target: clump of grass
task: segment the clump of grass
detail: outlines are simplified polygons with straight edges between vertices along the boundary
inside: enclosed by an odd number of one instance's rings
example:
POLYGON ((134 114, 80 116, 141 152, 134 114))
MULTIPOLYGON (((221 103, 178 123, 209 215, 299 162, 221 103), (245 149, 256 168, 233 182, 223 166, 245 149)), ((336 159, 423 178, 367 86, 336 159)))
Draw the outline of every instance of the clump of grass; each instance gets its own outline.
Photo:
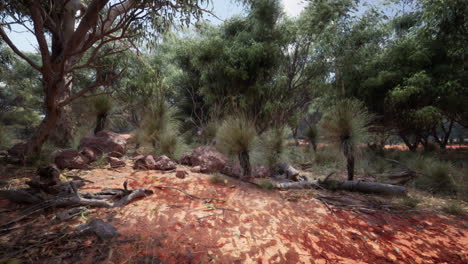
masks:
POLYGON ((251 171, 250 154, 253 148, 256 137, 256 131, 254 123, 244 115, 240 115, 236 116, 232 116, 227 118, 223 121, 216 134, 216 145, 219 150, 229 155, 235 155, 238 157, 240 164, 243 169, 243 176, 246 177, 251 175, 251 171))
POLYGON ((264 179, 260 180, 258 184, 261 188, 265 189, 270 190, 274 189, 275 187, 272 181, 268 179, 264 179))
POLYGON ((104 129, 106 125, 108 116, 113 107, 113 101, 111 97, 107 95, 100 95, 100 96, 93 97, 92 102, 94 113, 96 117, 96 125, 94 131, 95 134, 100 131, 104 129))
POLYGON ((202 135, 202 141, 206 144, 211 145, 215 143, 216 135, 217 131, 219 128, 221 124, 221 123, 219 120, 215 119, 211 119, 211 120, 207 122, 203 128, 202 135))
POLYGON ((402 199, 402 204, 410 208, 416 208, 421 201, 421 200, 415 197, 407 196, 402 199))
POLYGON ((464 195, 467 189, 465 176, 456 169, 453 164, 447 161, 442 161, 434 157, 425 155, 411 155, 406 157, 403 161, 409 168, 419 172, 419 173, 414 182, 415 187, 433 193, 438 193, 451 195, 456 194, 464 195))
POLYGON ((442 211, 443 211, 446 213, 454 215, 463 215, 466 213, 462 206, 461 206, 460 202, 456 201, 451 201, 446 204, 446 205, 442 207, 442 211))
POLYGON ((106 166, 108 163, 106 159, 106 156, 104 155, 100 156, 91 164, 95 167, 98 168, 100 168, 106 166))
POLYGON ((212 174, 210 178, 210 182, 213 184, 218 184, 225 183, 225 181, 224 177, 218 174, 212 174))
POLYGON ((359 145, 366 144, 370 137, 370 124, 374 119, 373 115, 369 113, 361 102, 357 100, 347 99, 337 101, 326 113, 320 123, 321 128, 325 131, 324 138, 328 140, 329 143, 337 145, 346 159, 348 176, 348 180, 353 180, 354 174, 355 159, 358 158, 360 151, 359 145))
POLYGON ((186 145, 183 138, 179 133, 180 123, 176 118, 176 111, 165 103, 159 101, 150 105, 147 110, 141 126, 135 133, 135 140, 138 148, 141 144, 150 143, 156 155, 167 155, 168 157, 176 159, 181 155, 186 148, 186 145))

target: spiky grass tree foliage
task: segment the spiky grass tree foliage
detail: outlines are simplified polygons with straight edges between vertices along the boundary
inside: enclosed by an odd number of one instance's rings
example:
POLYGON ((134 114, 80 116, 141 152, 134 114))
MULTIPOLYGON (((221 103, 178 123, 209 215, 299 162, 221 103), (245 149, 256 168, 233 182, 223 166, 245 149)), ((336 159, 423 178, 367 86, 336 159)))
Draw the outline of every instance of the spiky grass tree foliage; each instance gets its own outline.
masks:
POLYGON ((324 136, 329 142, 338 146, 346 158, 347 166, 348 180, 353 180, 354 176, 355 159, 359 152, 359 146, 367 142, 370 136, 370 127, 371 123, 374 119, 373 115, 369 113, 360 101, 351 99, 344 99, 340 100, 326 112, 324 117, 321 121, 320 127, 325 131, 324 136))
POLYGON ((262 159, 266 161, 266 164, 270 167, 274 167, 279 161, 283 160, 283 161, 288 159, 287 147, 286 136, 286 132, 284 128, 274 128, 265 132, 260 138, 258 142, 259 145, 258 148, 261 152, 262 159))
POLYGON ((250 153, 251 152, 256 138, 256 131, 254 123, 243 115, 229 117, 224 120, 218 130, 216 136, 216 145, 219 150, 229 155, 237 155, 241 166, 243 169, 243 176, 248 178, 251 174, 250 153))
POLYGON ((311 146, 314 151, 315 153, 317 149, 317 135, 318 135, 316 126, 314 125, 309 125, 305 133, 305 135, 311 146))
POLYGON ((136 136, 137 145, 147 142, 151 144, 156 154, 160 155, 163 154, 173 158, 177 158, 183 150, 185 145, 183 140, 179 133, 180 123, 176 118, 176 109, 169 107, 165 102, 157 102, 148 106, 141 125, 137 131, 135 136, 136 136))
POLYGON ((94 97, 92 101, 93 109, 94 113, 96 116, 96 125, 94 131, 94 135, 105 128, 107 119, 109 114, 113 107, 113 101, 111 97, 107 95, 99 95, 101 96, 94 97))

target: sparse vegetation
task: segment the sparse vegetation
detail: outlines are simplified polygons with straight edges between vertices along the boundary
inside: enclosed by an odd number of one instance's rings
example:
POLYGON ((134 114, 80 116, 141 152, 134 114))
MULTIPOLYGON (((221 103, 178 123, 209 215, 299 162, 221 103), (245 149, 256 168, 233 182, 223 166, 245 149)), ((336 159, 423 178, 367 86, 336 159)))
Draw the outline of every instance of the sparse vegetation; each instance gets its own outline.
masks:
POLYGON ((466 213, 466 212, 458 201, 449 201, 446 205, 442 207, 442 210, 447 213, 449 214, 456 215, 465 215, 466 213))

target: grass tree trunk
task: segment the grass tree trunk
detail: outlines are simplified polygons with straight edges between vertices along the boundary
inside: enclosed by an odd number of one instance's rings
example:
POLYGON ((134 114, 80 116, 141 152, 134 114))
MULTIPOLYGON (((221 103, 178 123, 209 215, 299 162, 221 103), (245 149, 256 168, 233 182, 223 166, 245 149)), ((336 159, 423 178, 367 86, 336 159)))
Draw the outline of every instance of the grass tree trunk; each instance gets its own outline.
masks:
POLYGON ((238 154, 239 161, 241 166, 243 170, 243 177, 246 178, 251 176, 251 167, 249 153, 247 152, 242 152, 238 154))
POLYGON ((347 164, 347 168, 348 180, 351 181, 353 180, 354 176, 355 159, 354 155, 354 151, 352 146, 346 146, 343 148, 343 152, 346 159, 347 164))
POLYGON ((94 134, 96 134, 104 129, 106 124, 108 114, 106 113, 101 114, 97 115, 96 122, 96 126, 94 130, 94 134))

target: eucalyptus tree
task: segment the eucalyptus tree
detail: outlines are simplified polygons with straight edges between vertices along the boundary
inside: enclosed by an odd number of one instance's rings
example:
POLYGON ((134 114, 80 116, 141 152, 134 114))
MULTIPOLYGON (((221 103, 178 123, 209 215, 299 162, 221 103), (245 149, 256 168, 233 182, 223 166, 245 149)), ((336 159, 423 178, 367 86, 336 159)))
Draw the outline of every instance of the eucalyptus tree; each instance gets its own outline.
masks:
POLYGON ((204 9, 199 5, 208 2, 204 0, 168 1, 146 0, 141 1, 131 0, 120 0, 116 1, 102 0, 83 1, 79 0, 62 1, 56 0, 48 1, 32 0, 8 1, 2 0, 0 7, 0 36, 16 55, 28 63, 41 74, 44 93, 44 110, 45 116, 40 126, 27 145, 27 154, 38 153, 52 130, 60 131, 64 145, 71 137, 71 121, 68 114, 70 110, 70 104, 77 99, 99 87, 109 85, 121 75, 122 71, 115 73, 107 73, 99 63, 104 58, 136 47, 135 41, 142 38, 152 40, 156 32, 163 31, 177 20, 184 24, 188 24, 191 20, 201 18, 204 9), (37 41, 41 59, 40 63, 34 61, 19 49, 17 45, 9 36, 8 31, 10 27, 15 24, 24 27, 29 31, 33 33, 37 41), (72 92, 73 73, 80 69, 92 69, 95 74, 93 82, 77 91, 72 92))

